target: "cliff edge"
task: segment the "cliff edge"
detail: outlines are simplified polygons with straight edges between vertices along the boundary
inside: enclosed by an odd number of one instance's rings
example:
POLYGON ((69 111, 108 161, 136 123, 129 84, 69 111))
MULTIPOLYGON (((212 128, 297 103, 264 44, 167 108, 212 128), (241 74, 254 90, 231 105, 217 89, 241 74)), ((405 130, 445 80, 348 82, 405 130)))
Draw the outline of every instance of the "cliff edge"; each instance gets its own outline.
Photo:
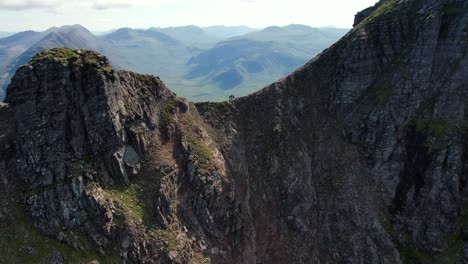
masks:
POLYGON ((53 49, 39 54, 18 70, 7 91, 6 106, 0 106, 1 134, 0 174, 2 195, 13 198, 0 202, 0 229, 8 232, 10 238, 0 239, 0 252, 11 256, 14 261, 36 257, 39 263, 87 262, 97 258, 103 262, 147 263, 461 263, 468 260, 465 206, 466 200, 467 92, 468 2, 452 0, 423 1, 415 0, 384 0, 357 15, 353 30, 338 42, 289 76, 251 95, 222 103, 190 103, 174 94, 156 77, 112 69, 105 57, 87 50, 53 49), (64 242, 54 248, 41 247, 28 236, 25 249, 10 251, 4 246, 25 234, 13 230, 29 218, 33 223, 21 225, 23 231, 32 226, 49 240, 64 242), (25 205, 27 214, 18 211, 19 205, 25 205))

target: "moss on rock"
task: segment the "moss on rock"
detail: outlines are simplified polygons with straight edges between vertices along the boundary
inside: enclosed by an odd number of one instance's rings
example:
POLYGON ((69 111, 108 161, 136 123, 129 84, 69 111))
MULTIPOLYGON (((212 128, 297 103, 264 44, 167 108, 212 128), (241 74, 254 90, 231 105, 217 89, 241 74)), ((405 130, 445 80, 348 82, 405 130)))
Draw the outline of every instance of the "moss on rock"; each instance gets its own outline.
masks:
POLYGON ((95 250, 91 246, 85 236, 78 232, 70 232, 67 234, 75 237, 79 240, 81 245, 88 247, 83 250, 79 250, 53 239, 47 237, 34 228, 32 220, 26 211, 23 205, 19 203, 12 203, 7 214, 8 216, 5 222, 0 223, 0 256, 2 256, 0 263, 39 263, 37 264, 55 263, 53 259, 62 259, 64 263, 87 263, 93 260, 97 260, 103 263, 121 263, 119 256, 102 256, 95 250))
POLYGON ((160 112, 160 126, 164 128, 165 128, 170 125, 174 122, 174 113, 176 109, 177 103, 177 99, 174 97, 167 99, 162 106, 160 112))
POLYGON ((83 50, 64 48, 54 48, 39 53, 33 57, 31 61, 24 66, 32 65, 41 61, 53 61, 63 63, 81 63, 81 64, 97 68, 99 72, 111 73, 113 70, 112 66, 109 64, 107 59, 103 56, 96 52, 88 50, 83 50))
POLYGON ((452 127, 450 124, 448 120, 443 119, 427 118, 416 118, 411 121, 411 122, 415 127, 416 131, 422 133, 427 133, 437 138, 441 138, 448 134, 451 131, 452 127))

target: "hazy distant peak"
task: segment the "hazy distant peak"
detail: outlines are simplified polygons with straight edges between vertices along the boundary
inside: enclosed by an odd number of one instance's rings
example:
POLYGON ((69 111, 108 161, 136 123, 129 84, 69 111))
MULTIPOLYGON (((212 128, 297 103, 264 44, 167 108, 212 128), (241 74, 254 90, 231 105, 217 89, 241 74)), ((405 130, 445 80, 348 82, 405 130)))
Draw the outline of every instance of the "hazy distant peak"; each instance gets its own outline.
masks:
POLYGON ((301 24, 291 24, 282 27, 276 26, 271 26, 264 29, 260 31, 266 32, 270 32, 289 31, 297 31, 310 32, 314 31, 317 32, 321 30, 318 28, 305 25, 301 24))
POLYGON ((179 34, 205 34, 205 32, 199 27, 192 25, 189 25, 185 26, 176 27, 156 28, 150 28, 153 30, 161 32, 167 34, 172 37, 177 39, 181 39, 180 38, 179 34))
POLYGON ((73 24, 75 25, 63 25, 58 27, 56 26, 50 28, 45 31, 45 32, 50 31, 64 30, 71 29, 84 29, 88 30, 86 28, 78 24, 73 24))
POLYGON ((320 29, 316 27, 306 26, 308 25, 296 24, 292 24, 282 27, 285 29, 292 30, 309 31, 319 31, 320 29))
POLYGON ((216 41, 219 39, 215 39, 207 34, 199 27, 192 25, 185 26, 175 27, 157 28, 155 27, 148 30, 160 32, 169 36, 174 39, 190 44, 199 43, 211 43, 216 41))
POLYGON ((214 26, 203 27, 202 30, 207 33, 207 34, 215 37, 227 39, 228 38, 244 35, 259 30, 242 25, 240 26, 232 26, 216 25, 214 26))
POLYGON ((137 30, 135 29, 134 29, 127 27, 122 27, 124 28, 120 28, 110 33, 111 34, 117 33, 128 32, 136 30, 135 31, 137 30))
POLYGON ((24 42, 26 41, 25 39, 40 35, 42 33, 30 30, 28 31, 20 32, 10 36, 0 39, 0 44, 4 45, 10 43, 20 41, 20 42, 24 42))
POLYGON ((281 30, 281 27, 277 26, 270 26, 268 27, 263 29, 262 31, 266 32, 270 31, 272 32, 276 31, 281 30))
POLYGON ((207 30, 220 29, 222 30, 227 29, 233 29, 244 30, 248 30, 252 31, 253 30, 257 30, 257 29, 249 27, 244 25, 234 26, 216 25, 212 26, 210 26, 202 27, 203 30, 207 30))
POLYGON ((83 26, 79 24, 75 24, 73 25, 64 25, 58 28, 61 29, 82 29, 86 30, 88 29, 83 26))
POLYGON ((185 30, 189 29, 196 30, 201 30, 201 28, 197 26, 193 25, 188 25, 184 26, 172 27, 159 28, 157 29, 166 30, 185 30))
POLYGON ((85 36, 89 38, 95 38, 95 36, 86 28, 80 25, 66 25, 58 28, 52 32, 50 33, 63 34, 73 34, 80 35, 84 37, 85 36))
POLYGON ((103 38, 108 40, 115 41, 123 41, 136 40, 151 39, 156 40, 162 42, 173 44, 178 44, 178 40, 153 28, 147 30, 135 29, 126 27, 124 28, 120 28, 115 31, 105 35, 103 38))

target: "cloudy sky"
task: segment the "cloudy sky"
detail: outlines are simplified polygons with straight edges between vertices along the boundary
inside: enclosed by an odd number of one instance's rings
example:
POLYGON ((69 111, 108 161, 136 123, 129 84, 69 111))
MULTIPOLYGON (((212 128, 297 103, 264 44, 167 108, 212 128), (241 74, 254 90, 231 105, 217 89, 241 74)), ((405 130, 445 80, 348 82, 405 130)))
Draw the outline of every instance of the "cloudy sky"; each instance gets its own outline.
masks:
POLYGON ((123 27, 143 28, 191 25, 205 26, 214 25, 246 25, 259 28, 274 25, 282 26, 293 23, 314 26, 322 26, 351 27, 355 13, 374 4, 378 0, 236 0, 96 0, 0 0, 0 31, 13 32, 30 29, 37 30, 44 30, 53 26, 80 24, 94 31, 101 31, 123 27))

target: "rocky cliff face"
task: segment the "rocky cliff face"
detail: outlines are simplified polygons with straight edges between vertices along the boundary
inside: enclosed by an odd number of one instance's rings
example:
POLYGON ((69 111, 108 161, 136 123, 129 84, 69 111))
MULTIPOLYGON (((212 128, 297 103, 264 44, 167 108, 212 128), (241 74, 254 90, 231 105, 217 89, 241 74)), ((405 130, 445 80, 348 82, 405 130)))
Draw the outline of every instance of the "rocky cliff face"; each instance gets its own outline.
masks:
MULTIPOLYGON (((229 102, 192 104, 172 94, 157 77, 112 70, 105 57, 85 50, 54 49, 40 54, 30 63, 19 69, 8 90, 7 100, 9 107, 0 109, 0 118, 5 129, 0 136, 2 194, 14 193, 18 200, 1 203, 0 226, 20 221, 12 206, 25 203, 34 225, 43 234, 69 245, 82 254, 78 262, 91 261, 93 256, 85 254, 97 250, 102 261, 132 263, 461 263, 468 258, 465 244, 466 148, 467 35, 468 3, 464 1, 385 0, 357 15, 354 29, 341 40, 288 77, 252 95, 229 102)), ((73 258, 64 250, 40 252, 32 246, 25 259, 45 256, 41 261, 71 262, 73 258)))

